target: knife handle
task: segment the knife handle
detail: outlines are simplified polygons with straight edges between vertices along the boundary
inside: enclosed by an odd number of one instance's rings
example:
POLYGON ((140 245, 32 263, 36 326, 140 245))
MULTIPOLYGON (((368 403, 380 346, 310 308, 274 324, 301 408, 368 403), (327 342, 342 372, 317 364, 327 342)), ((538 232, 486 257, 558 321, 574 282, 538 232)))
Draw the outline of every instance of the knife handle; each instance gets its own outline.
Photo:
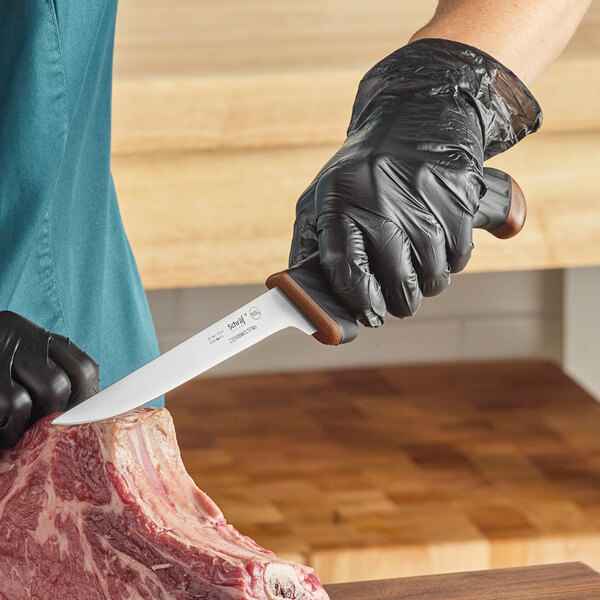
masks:
MULTIPOLYGON (((358 325, 355 319, 334 295, 320 266, 319 253, 316 252, 294 266, 270 276, 266 282, 267 288, 279 287, 294 304, 298 307, 317 329, 313 335, 320 342, 327 345, 337 345, 352 341, 358 335, 358 325)), ((508 174, 496 169, 484 168, 485 182, 489 189, 480 201, 480 206, 475 216, 474 227, 485 229, 497 238, 506 239, 514 236, 522 230, 526 216, 526 202, 521 188, 508 174)))
POLYGON ((351 314, 335 297, 320 265, 319 253, 315 252, 307 258, 284 271, 271 275, 266 281, 267 288, 279 287, 294 304, 298 307, 317 329, 313 336, 322 343, 328 345, 337 345, 351 341, 358 335, 358 326, 356 320, 351 314))
POLYGON ((474 227, 486 230, 499 239, 508 239, 518 234, 524 226, 527 214, 527 207, 524 195, 519 185, 509 174, 494 168, 485 167, 483 170, 487 191, 480 201, 480 205, 475 215, 473 225, 474 227))

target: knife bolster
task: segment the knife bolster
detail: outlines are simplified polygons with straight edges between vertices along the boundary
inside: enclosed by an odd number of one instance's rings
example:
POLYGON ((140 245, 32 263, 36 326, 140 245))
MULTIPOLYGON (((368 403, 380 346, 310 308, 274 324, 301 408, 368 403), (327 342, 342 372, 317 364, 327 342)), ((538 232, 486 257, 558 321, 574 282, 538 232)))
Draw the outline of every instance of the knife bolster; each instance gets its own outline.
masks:
POLYGON ((320 342, 327 345, 337 345, 351 341, 357 336, 358 328, 356 321, 333 295, 326 280, 319 263, 318 252, 303 261, 288 269, 270 276, 265 283, 269 289, 276 287, 280 288, 286 295, 302 312, 318 330, 312 335, 320 342))

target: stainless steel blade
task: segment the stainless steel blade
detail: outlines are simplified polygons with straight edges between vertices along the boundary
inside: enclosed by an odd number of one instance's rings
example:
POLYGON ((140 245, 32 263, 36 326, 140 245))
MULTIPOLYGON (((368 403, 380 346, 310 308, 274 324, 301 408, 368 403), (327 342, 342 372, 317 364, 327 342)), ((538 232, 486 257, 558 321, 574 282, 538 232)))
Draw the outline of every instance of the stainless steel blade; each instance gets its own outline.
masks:
POLYGON ((279 288, 273 288, 239 309, 85 401, 53 420, 53 424, 64 425, 80 424, 113 417, 145 404, 282 329, 289 327, 295 327, 308 334, 312 334, 317 330, 304 315, 279 288))

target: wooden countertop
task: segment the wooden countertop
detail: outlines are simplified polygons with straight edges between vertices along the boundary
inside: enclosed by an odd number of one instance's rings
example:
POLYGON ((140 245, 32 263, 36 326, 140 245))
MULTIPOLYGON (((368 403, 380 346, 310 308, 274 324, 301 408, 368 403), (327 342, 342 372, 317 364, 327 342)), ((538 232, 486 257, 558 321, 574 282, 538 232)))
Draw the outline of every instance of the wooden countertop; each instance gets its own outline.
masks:
POLYGON ((174 418, 183 460, 197 484, 219 504, 227 519, 243 532, 280 555, 312 565, 325 583, 528 565, 579 560, 600 569, 600 405, 550 362, 502 361, 215 378, 201 377, 168 394, 167 404, 174 418))
MULTIPOLYGON (((113 167, 124 220, 146 289, 175 287, 264 283, 267 276, 287 266, 296 198, 336 148, 327 146, 306 148, 153 154, 114 157, 113 167)), ((490 161, 490 165, 507 170, 523 187, 529 206, 525 229, 511 240, 498 240, 486 232, 475 230, 474 235, 475 248, 466 272, 502 271, 594 265, 600 263, 600 168, 600 134, 580 133, 566 144, 562 134, 536 135, 528 138, 512 150, 490 161)))
POLYGON ((580 562, 542 566, 485 571, 424 577, 417 577, 332 585, 326 587, 331 600, 417 600, 500 600, 591 600, 600 598, 600 574, 580 562))
MULTIPOLYGON (((373 0, 368 3, 357 0, 283 0, 262 3, 232 0, 209 3, 193 0, 170 0, 168 8, 159 0, 123 0, 119 3, 115 55, 113 148, 117 154, 128 153, 253 148, 294 147, 338 144, 343 139, 358 81, 372 65, 407 42, 411 35, 432 17, 437 1, 373 0)), ((587 131, 600 128, 599 80, 594 75, 600 72, 600 1, 594 0, 575 36, 559 60, 531 86, 545 111, 545 131, 587 131)))

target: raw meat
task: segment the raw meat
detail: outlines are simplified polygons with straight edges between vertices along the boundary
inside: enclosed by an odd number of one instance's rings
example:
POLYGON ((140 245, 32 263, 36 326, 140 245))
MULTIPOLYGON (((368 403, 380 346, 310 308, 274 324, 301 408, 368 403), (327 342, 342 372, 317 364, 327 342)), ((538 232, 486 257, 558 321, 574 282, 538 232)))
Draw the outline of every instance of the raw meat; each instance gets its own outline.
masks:
POLYGON ((164 409, 142 408, 120 417, 86 425, 63 427, 50 425, 51 416, 33 426, 14 450, 0 453, 0 600, 276 600, 280 599, 327 600, 327 595, 311 568, 279 559, 228 524, 216 504, 197 488, 182 463, 170 414, 164 409))

